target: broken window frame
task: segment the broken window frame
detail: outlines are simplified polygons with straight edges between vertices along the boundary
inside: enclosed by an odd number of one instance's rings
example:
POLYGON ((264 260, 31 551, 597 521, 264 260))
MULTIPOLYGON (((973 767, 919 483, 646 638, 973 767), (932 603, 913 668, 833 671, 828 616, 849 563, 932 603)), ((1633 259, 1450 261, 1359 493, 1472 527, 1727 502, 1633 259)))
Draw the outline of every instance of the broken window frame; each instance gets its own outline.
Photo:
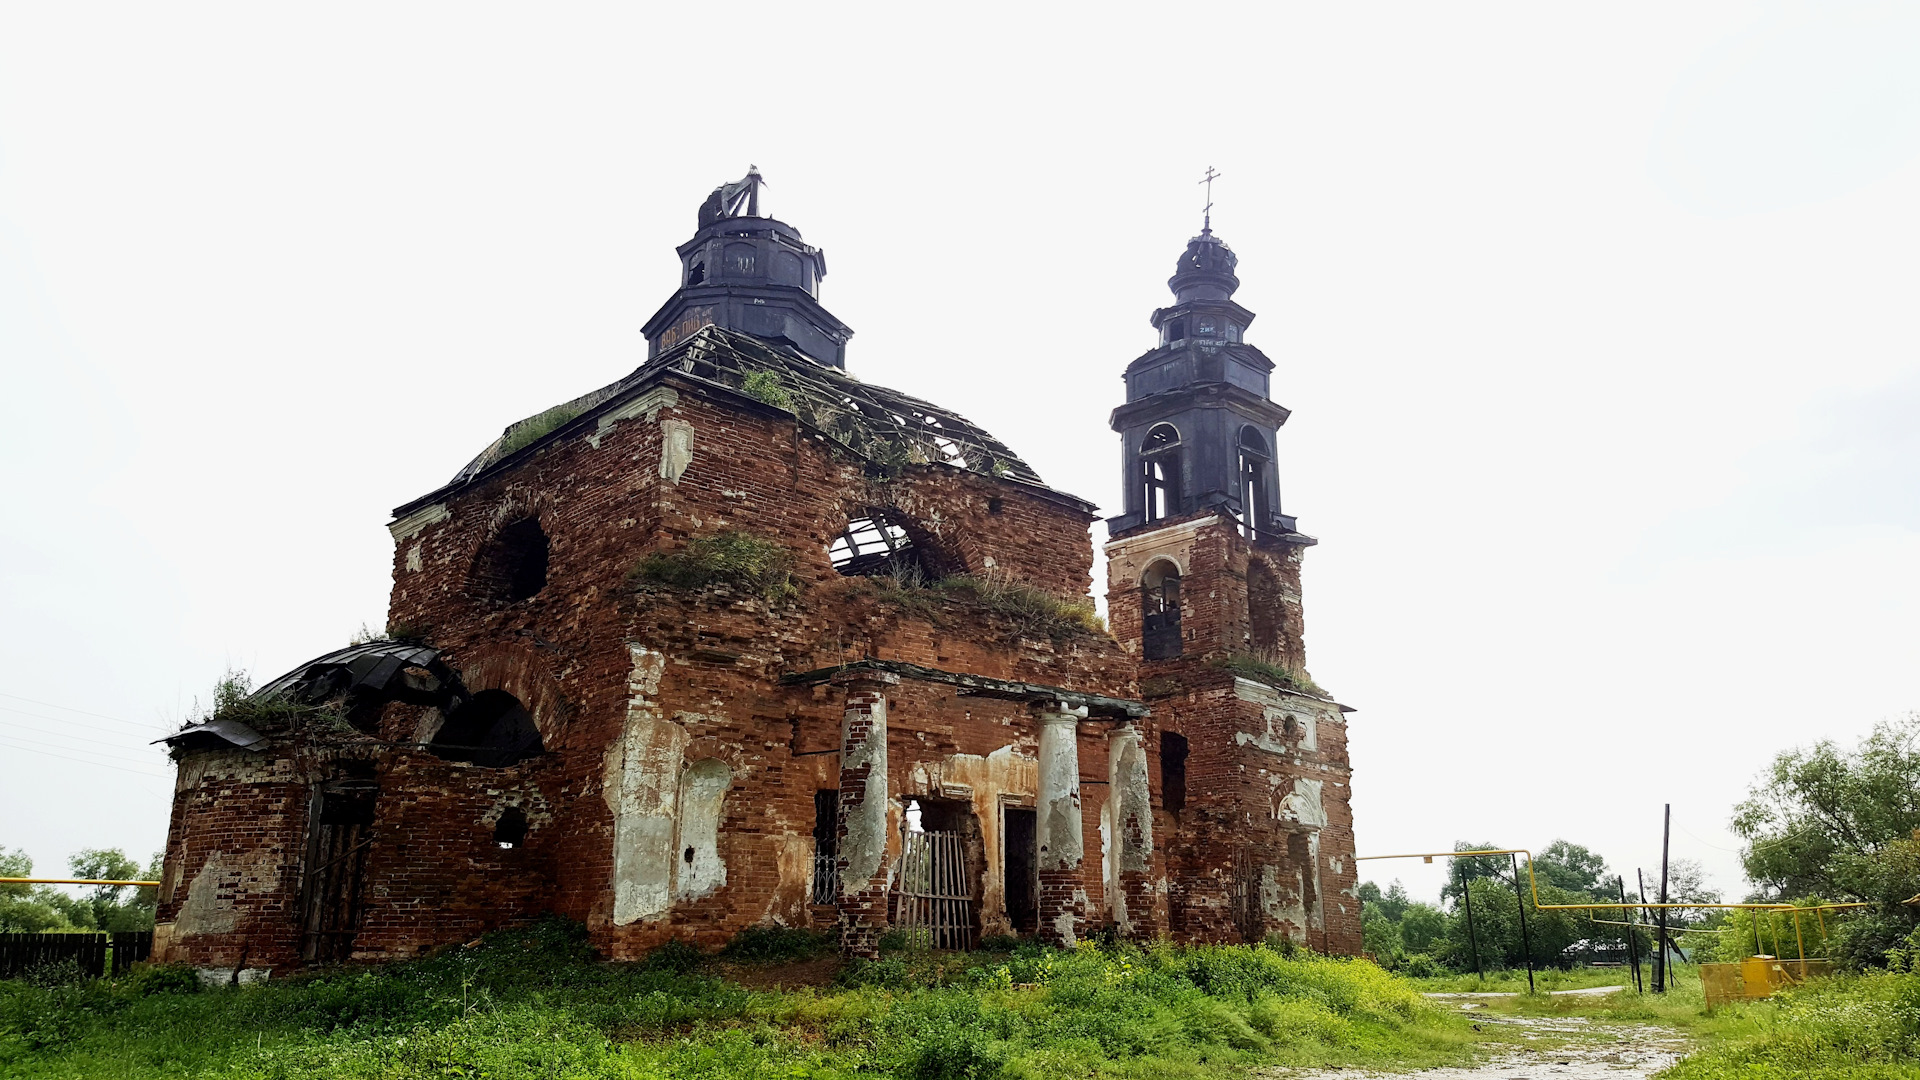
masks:
POLYGON ((1142 641, 1142 660, 1172 659, 1182 655, 1184 644, 1181 624, 1180 575, 1178 566, 1165 558, 1153 561, 1142 575, 1141 585, 1142 641))
POLYGON ((1267 492, 1267 475, 1273 457, 1263 435, 1251 425, 1241 427, 1238 443, 1238 489, 1236 494, 1241 513, 1240 524, 1242 535, 1251 542, 1263 538, 1268 527, 1269 515, 1267 492))
POLYGON ((1166 519, 1178 513, 1180 497, 1181 449, 1182 443, 1178 429, 1171 424, 1161 422, 1149 429, 1140 451, 1143 520, 1149 523, 1166 519))

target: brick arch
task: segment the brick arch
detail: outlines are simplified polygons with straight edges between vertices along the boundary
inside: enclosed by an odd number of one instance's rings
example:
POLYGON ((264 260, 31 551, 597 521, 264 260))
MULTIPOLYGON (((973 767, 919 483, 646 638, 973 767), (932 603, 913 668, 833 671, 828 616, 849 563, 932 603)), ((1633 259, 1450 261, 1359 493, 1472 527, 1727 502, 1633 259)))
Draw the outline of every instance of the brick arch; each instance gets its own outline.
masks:
POLYGON ((736 745, 725 743, 714 737, 709 736, 695 739, 688 743, 681 756, 681 770, 700 760, 709 758, 717 760, 728 766, 737 782, 749 768, 740 748, 736 745))
POLYGON ((561 746, 568 709, 560 691, 558 677, 548 660, 532 647, 512 643, 498 643, 463 652, 459 666, 461 680, 469 691, 500 690, 513 695, 532 717, 545 747, 551 751, 561 746))

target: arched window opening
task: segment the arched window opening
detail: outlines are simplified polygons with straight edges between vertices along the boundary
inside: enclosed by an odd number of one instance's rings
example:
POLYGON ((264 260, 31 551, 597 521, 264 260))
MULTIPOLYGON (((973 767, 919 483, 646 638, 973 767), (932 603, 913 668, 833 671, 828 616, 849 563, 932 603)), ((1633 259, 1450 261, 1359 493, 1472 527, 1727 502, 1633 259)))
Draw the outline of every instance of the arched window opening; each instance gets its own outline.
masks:
POLYGON ((1144 520, 1148 522, 1163 520, 1178 512, 1180 496, 1181 444, 1179 432, 1170 424, 1158 424, 1149 430, 1141 450, 1141 474, 1144 520))
POLYGON ((906 528, 874 510, 868 516, 851 520, 841 535, 829 545, 828 556, 836 571, 845 576, 891 576, 910 586, 924 585, 945 576, 941 559, 914 540, 906 528))
POLYGON ((1239 443, 1239 499, 1242 515, 1242 532, 1250 540, 1257 540, 1268 526, 1267 473, 1272 459, 1265 440, 1251 425, 1242 428, 1239 443))
POLYGON ((518 807, 510 807, 503 811, 495 826, 493 840, 500 849, 514 849, 523 846, 529 828, 529 823, 523 810, 518 807))
POLYGON ((675 896, 680 899, 690 899, 708 895, 726 883, 726 869, 718 850, 718 839, 726 795, 731 787, 732 771, 724 761, 705 757, 689 766, 682 775, 679 793, 678 846, 680 857, 675 877, 675 896))
POLYGON ((1284 650, 1284 609, 1278 576, 1256 555, 1250 562, 1247 579, 1249 618, 1249 650, 1255 655, 1274 662, 1281 662, 1284 650))
POLYGON ((541 737, 531 715, 513 695, 501 690, 483 690, 454 708, 428 745, 427 750, 442 759, 488 767, 504 767, 545 752, 541 737))
POLYGON ((539 593, 547 582, 550 546, 548 537, 537 518, 530 516, 508 524, 499 530, 485 543, 477 556, 470 575, 469 590, 472 595, 490 601, 508 603, 525 600, 539 593))
POLYGON ((1189 746, 1186 737, 1172 732, 1161 732, 1160 739, 1162 798, 1163 806, 1168 812, 1178 814, 1185 808, 1187 791, 1186 775, 1189 746))
POLYGON ((706 275, 705 267, 703 262, 694 262, 689 270, 687 282, 688 287, 698 286, 704 282, 706 275))
POLYGON ((1165 327, 1165 341, 1170 344, 1185 339, 1186 333, 1184 320, 1174 320, 1167 323, 1165 327))
POLYGON ((1150 566, 1142 578, 1142 604, 1143 658, 1147 660, 1166 659, 1181 656, 1183 649, 1181 626, 1180 577, 1177 567, 1169 561, 1159 560, 1150 566))

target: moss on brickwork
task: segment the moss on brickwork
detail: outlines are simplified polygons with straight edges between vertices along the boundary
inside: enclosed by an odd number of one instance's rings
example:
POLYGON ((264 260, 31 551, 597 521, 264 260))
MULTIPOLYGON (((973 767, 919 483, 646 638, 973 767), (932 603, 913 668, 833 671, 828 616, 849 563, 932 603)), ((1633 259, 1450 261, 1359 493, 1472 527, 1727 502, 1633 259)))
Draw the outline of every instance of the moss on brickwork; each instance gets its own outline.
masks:
POLYGON ((1236 653, 1215 658, 1210 662, 1213 666, 1230 672, 1237 676, 1286 690, 1290 690, 1322 698, 1329 696, 1309 676, 1272 660, 1252 655, 1236 653))
POLYGON ((697 591, 716 585, 729 585, 745 589, 773 604, 798 596, 799 587, 792 573, 794 557, 787 549, 771 541, 740 530, 727 530, 710 536, 693 538, 680 550, 650 553, 640 561, 628 575, 637 588, 660 587, 683 591, 697 591))

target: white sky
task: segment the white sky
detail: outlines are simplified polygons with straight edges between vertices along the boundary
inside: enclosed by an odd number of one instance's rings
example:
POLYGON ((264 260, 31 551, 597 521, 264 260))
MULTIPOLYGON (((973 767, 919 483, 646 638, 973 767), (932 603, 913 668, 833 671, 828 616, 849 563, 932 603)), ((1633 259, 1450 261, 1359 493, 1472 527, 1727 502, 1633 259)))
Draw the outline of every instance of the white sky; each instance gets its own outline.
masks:
MULTIPOLYGON (((1275 360, 1285 509, 1322 540, 1305 564, 1310 669, 1349 704, 1361 853, 1442 849, 1463 838, 1538 847, 1559 836, 1590 844, 1625 871, 1658 865, 1660 803, 1675 804, 1675 853, 1701 858, 1723 889, 1741 890, 1727 811, 1772 752, 1920 706, 1920 454, 1914 149, 1920 145, 1920 14, 1900 4, 1638 4, 727 6, 641 14, 634 5, 5 5, 0 15, 0 700, 0 846, 24 846, 49 873, 81 846, 160 847, 171 781, 151 740, 182 720, 230 664, 268 678, 385 620, 390 508, 441 483, 508 423, 627 373, 645 356, 638 327, 669 294, 704 194, 756 162, 770 181, 766 205, 830 255, 824 302, 854 328, 850 370, 959 410, 1009 442, 1055 486, 1118 507, 1118 447, 1105 422, 1199 211, 1201 170, 1220 168, 1215 228, 1241 255, 1239 300, 1262 315, 1248 336, 1275 360)), ((1374 866, 1430 896, 1439 868, 1374 866)))

